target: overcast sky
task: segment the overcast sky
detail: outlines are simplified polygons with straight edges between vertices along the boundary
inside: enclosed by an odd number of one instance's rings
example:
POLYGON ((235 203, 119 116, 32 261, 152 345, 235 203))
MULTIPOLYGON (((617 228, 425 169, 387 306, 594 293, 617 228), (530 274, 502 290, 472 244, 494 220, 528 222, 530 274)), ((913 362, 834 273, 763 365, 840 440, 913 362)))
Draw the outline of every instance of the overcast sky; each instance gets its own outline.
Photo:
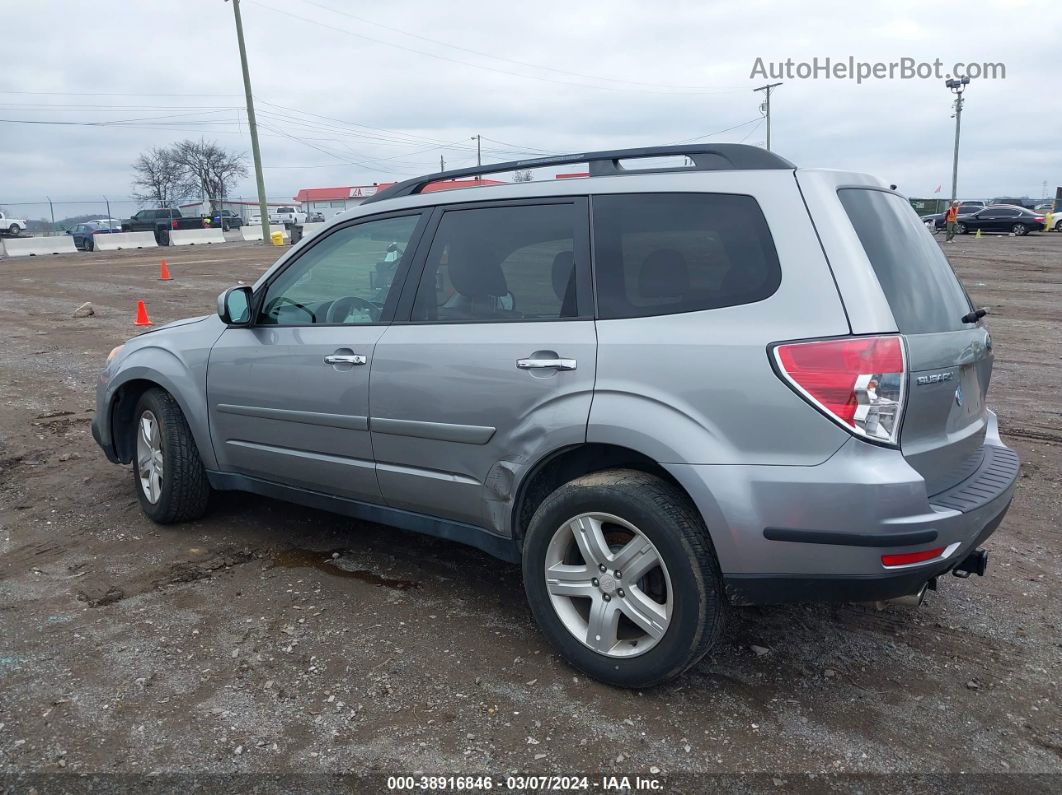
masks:
MULTIPOLYGON (((1051 193, 1062 181, 1062 15, 1057 4, 1011 0, 915 3, 873 1, 828 3, 734 2, 432 2, 409 0, 375 3, 338 0, 241 0, 269 198, 289 198, 301 187, 367 184, 437 170, 441 153, 450 168, 475 164, 474 133, 483 134, 484 162, 549 153, 688 141, 766 143, 755 87, 766 81, 749 76, 757 59, 894 61, 906 56, 921 61, 1002 62, 1007 78, 972 82, 964 109, 959 193, 973 199, 1005 194, 1040 196, 1045 180, 1051 193)), ((132 160, 145 148, 199 136, 250 153, 232 6, 222 0, 53 2, 3 4, 6 34, 0 57, 0 118, 58 124, 0 123, 0 207, 19 202, 129 197, 132 160)), ((800 165, 867 171, 895 183, 910 196, 948 195, 954 128, 950 95, 940 79, 884 80, 789 79, 772 96, 772 149, 800 165)), ((236 192, 253 197, 253 173, 236 192)), ((56 217, 86 210, 63 204, 56 217)))

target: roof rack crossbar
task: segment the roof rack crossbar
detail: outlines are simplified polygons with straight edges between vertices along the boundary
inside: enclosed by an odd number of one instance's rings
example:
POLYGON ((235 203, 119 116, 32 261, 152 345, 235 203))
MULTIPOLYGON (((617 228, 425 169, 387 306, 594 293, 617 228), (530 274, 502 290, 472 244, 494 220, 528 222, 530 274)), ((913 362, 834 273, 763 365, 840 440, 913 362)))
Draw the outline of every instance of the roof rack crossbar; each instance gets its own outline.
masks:
POLYGON ((742 144, 695 144, 670 146, 648 147, 567 154, 512 161, 433 173, 400 182, 366 199, 363 204, 420 193, 428 184, 449 180, 519 170, 584 163, 588 164, 590 176, 611 176, 632 173, 638 174, 688 171, 733 170, 794 169, 795 165, 786 159, 761 148, 742 144), (637 169, 625 168, 621 161, 625 160, 685 155, 694 165, 671 167, 637 169))

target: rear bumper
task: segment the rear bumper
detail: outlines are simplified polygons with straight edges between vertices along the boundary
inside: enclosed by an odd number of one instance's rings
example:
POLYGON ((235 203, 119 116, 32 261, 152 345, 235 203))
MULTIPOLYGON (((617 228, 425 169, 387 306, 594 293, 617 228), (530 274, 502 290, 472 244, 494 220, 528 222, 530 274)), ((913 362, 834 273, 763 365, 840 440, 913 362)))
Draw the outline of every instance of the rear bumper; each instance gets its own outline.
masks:
POLYGON ((770 466, 724 467, 673 465, 667 468, 694 498, 710 531, 731 602, 737 604, 764 604, 798 601, 873 601, 913 593, 933 577, 953 569, 998 527, 1010 506, 1020 466, 1016 454, 1001 443, 992 414, 979 462, 959 484, 938 495, 926 496, 925 482, 898 451, 870 445, 853 438, 825 463, 812 467, 770 466), (942 547, 946 551, 932 560, 901 567, 885 567, 881 556, 923 551, 942 547))
POLYGON ((1010 504, 1009 499, 996 516, 967 544, 946 559, 897 572, 891 571, 868 575, 765 576, 751 575, 734 575, 724 577, 725 589, 732 605, 753 605, 798 602, 874 602, 914 594, 931 579, 951 571, 992 534, 1002 521, 1010 504))

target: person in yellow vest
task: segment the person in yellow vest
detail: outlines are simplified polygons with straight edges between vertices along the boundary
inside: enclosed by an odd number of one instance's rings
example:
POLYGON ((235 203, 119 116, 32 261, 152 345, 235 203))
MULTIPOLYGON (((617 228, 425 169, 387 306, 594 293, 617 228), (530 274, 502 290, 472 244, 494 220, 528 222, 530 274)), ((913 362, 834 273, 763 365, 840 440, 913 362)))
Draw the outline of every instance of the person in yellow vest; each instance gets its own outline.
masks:
POLYGON ((957 229, 957 219, 959 207, 959 203, 957 200, 952 202, 945 215, 946 233, 946 242, 953 242, 957 229))

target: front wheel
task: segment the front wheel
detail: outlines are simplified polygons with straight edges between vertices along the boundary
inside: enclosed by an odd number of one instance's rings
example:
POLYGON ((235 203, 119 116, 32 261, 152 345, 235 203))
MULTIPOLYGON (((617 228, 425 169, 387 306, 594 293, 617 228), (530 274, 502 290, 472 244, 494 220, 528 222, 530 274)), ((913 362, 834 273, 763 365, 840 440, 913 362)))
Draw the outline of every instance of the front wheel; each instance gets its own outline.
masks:
POLYGON ((541 629, 569 663, 594 678, 613 685, 636 688, 651 686, 675 677, 699 661, 715 642, 723 626, 724 600, 718 564, 702 519, 683 492, 673 485, 642 471, 618 469, 585 475, 558 488, 537 509, 529 525, 523 551, 524 586, 533 613, 541 629))
POLYGON ((957 223, 956 230, 959 234, 967 234, 968 230, 966 224, 962 223, 957 223))
POLYGON ((210 493, 206 472, 186 420, 177 403, 170 394, 158 388, 148 389, 139 400, 135 413, 135 455, 133 463, 133 478, 141 508, 148 517, 159 524, 169 524, 197 519, 205 513, 210 493))
POLYGON ((18 237, 20 233, 20 227, 16 224, 11 224, 7 230, 9 234, 13 237, 18 237))
POLYGON ((1054 229, 1057 233, 1058 232, 1062 233, 1062 220, 1060 220, 1055 223, 1054 229))
POLYGON ((91 253, 94 249, 94 243, 91 237, 85 239, 84 250, 91 253))
POLYGON ((1028 233, 1029 229, 1025 225, 1018 223, 1020 224, 1014 224, 1012 228, 1012 233, 1017 236, 1022 236, 1028 233))

